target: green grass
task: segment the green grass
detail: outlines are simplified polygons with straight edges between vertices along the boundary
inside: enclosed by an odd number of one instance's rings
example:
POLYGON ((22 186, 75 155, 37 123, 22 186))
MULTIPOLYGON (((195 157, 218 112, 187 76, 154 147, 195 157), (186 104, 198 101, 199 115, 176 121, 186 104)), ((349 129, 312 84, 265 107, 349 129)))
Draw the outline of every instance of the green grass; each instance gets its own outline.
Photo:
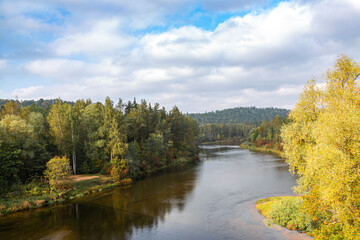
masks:
POLYGON ((309 219, 306 214, 303 210, 302 205, 302 201, 301 197, 291 196, 282 196, 280 197, 270 197, 272 198, 259 199, 256 203, 255 207, 263 216, 267 218, 264 222, 267 226, 271 226, 272 224, 276 224, 291 230, 295 230, 304 231, 310 232, 311 224, 309 219))
POLYGON ((292 198, 296 198, 298 197, 290 196, 281 196, 279 197, 273 197, 262 199, 257 200, 255 206, 256 208, 264 217, 269 218, 269 215, 270 211, 274 204, 278 202, 283 199, 292 198))

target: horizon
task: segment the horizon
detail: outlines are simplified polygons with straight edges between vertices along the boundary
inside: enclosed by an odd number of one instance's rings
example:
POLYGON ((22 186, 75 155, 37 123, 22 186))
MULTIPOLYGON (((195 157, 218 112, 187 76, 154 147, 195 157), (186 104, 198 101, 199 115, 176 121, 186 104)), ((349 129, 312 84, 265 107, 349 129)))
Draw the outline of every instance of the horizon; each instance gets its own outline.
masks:
MULTIPOLYGON (((182 111, 179 107, 179 111, 186 115, 195 114, 200 114, 215 113, 219 111, 223 111, 228 110, 239 108, 247 108, 268 109, 272 109, 270 108, 277 109, 281 109, 291 111, 291 109, 277 107, 269 106, 260 107, 254 106, 237 106, 229 108, 212 110, 213 111, 195 112, 186 112, 182 111)), ((51 100, 55 101, 59 99, 65 103, 74 103, 74 105, 77 100, 82 100, 86 101, 88 99, 78 99, 74 101, 70 101, 65 99, 58 98, 52 99, 45 99, 41 98, 37 99, 22 99, 24 100, 16 99, 10 99, 12 98, 5 99, 1 99, 0 97, 0 100, 13 101, 18 101, 21 103, 27 101, 36 101, 34 102, 41 100, 41 99, 45 101, 51 101, 51 100)), ((147 104, 151 104, 153 106, 156 104, 160 104, 160 107, 165 107, 165 109, 168 113, 173 107, 177 107, 175 104, 172 108, 167 108, 160 103, 154 102, 156 103, 149 102, 147 100, 147 104)), ((100 103, 104 104, 106 100, 102 101, 92 101, 92 99, 90 99, 92 103, 100 103)), ((114 104, 114 105, 118 104, 114 100, 110 98, 110 99, 114 104)), ((124 106, 128 101, 132 102, 130 101, 132 100, 125 101, 122 98, 124 106)), ((147 99, 140 99, 140 101, 145 100, 147 99)))
POLYGON ((157 103, 169 110, 175 105, 184 113, 202 113, 245 106, 268 107, 292 109, 307 81, 313 78, 321 80, 322 74, 331 68, 340 54, 347 54, 356 61, 360 61, 360 30, 360 2, 355 0, 332 1, 328 0, 278 0, 208 1, 190 0, 169 2, 141 0, 135 3, 110 1, 102 2, 81 0, 75 2, 60 0, 55 2, 41 1, 5 0, 0 3, 1 40, 0 51, 0 98, 7 99, 64 99, 71 101, 90 98, 95 102, 103 102, 107 95, 112 99, 144 99, 148 102, 157 103))

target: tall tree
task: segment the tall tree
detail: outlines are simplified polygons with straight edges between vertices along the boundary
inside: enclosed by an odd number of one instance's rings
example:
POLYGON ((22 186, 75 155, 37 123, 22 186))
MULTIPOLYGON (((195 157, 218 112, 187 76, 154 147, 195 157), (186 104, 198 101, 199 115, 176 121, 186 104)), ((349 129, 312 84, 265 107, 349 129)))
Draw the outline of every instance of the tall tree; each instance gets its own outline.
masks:
POLYGON ((74 105, 71 110, 71 117, 70 121, 71 127, 71 141, 73 169, 74 176, 75 174, 76 176, 77 164, 77 159, 78 157, 77 152, 84 146, 86 137, 86 127, 84 124, 82 115, 85 108, 87 104, 86 104, 84 100, 78 100, 74 105))
POLYGON ((57 99, 55 104, 52 107, 50 111, 47 119, 49 123, 50 127, 50 134, 54 137, 55 143, 62 154, 67 156, 71 151, 71 105, 64 103, 59 99, 57 99))
POLYGON ((360 105, 359 85, 360 65, 344 54, 338 58, 333 68, 328 71, 325 76, 325 88, 319 88, 314 81, 310 81, 300 96, 299 100, 294 109, 289 115, 290 123, 283 128, 281 135, 284 141, 284 152, 291 169, 300 175, 297 190, 304 195, 306 209, 312 218, 313 224, 316 229, 315 234, 318 239, 360 239, 360 125, 360 105))

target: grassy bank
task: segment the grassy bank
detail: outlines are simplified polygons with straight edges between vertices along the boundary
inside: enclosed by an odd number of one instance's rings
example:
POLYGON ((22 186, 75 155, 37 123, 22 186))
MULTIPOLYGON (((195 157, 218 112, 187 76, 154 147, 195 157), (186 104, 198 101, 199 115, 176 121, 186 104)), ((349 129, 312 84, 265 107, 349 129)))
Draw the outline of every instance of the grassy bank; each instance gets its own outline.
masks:
POLYGON ((26 185, 19 186, 17 191, 1 195, 0 198, 0 216, 3 216, 12 213, 25 210, 53 205, 67 202, 71 200, 80 198, 90 194, 104 191, 118 186, 130 184, 132 179, 126 179, 118 183, 113 182, 110 177, 102 175, 77 175, 68 177, 67 182, 67 188, 56 192, 51 192, 49 188, 48 184, 34 182, 26 185))
POLYGON ((259 213, 263 215, 266 219, 264 221, 265 224, 270 227, 274 224, 279 225, 286 228, 290 230, 295 230, 299 231, 304 232, 311 236, 311 230, 312 228, 311 223, 307 215, 303 210, 303 206, 302 205, 303 201, 301 197, 295 196, 280 196, 276 197, 272 197, 258 200, 255 206, 259 213))
MULTIPOLYGON (((132 184, 132 179, 128 178, 118 182, 114 182, 110 176, 97 174, 92 175, 74 175, 67 177, 64 181, 63 188, 56 191, 51 191, 49 185, 46 183, 34 182, 24 185, 18 185, 12 192, 0 195, 0 217, 6 215, 16 212, 21 211, 64 203, 87 196, 87 195, 97 193, 117 187, 132 184)), ((162 171, 172 167, 181 167, 188 164, 199 161, 198 155, 197 157, 191 158, 179 157, 168 165, 149 169, 147 171, 140 173, 136 176, 132 176, 133 179, 138 180, 146 176, 150 176, 160 171, 162 171)))
POLYGON ((276 149, 270 148, 269 148, 265 146, 258 147, 251 145, 248 144, 248 143, 244 143, 240 145, 241 148, 259 152, 268 153, 276 155, 280 157, 282 157, 283 152, 276 149))

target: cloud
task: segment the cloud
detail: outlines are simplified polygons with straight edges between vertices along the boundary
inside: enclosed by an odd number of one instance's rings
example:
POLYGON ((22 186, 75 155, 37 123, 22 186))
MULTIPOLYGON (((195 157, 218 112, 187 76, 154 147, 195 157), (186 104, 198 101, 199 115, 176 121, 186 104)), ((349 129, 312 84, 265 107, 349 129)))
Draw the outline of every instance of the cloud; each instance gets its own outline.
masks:
POLYGON ((216 66, 222 65, 243 66, 249 66, 262 65, 277 62, 285 61, 289 64, 296 63, 303 57, 307 57, 313 49, 312 44, 306 44, 307 36, 311 29, 312 17, 312 13, 309 7, 291 3, 282 3, 274 9, 257 13, 253 12, 242 17, 234 17, 221 24, 213 31, 207 31, 197 28, 189 26, 173 29, 167 32, 159 34, 149 34, 143 37, 140 41, 142 47, 141 52, 146 60, 150 59, 158 64, 172 65, 177 64, 205 65, 216 66), (291 58, 296 53, 297 57, 291 58))
POLYGON ((107 55, 120 54, 128 48, 132 43, 135 40, 134 37, 124 34, 118 31, 119 26, 120 22, 118 19, 112 19, 108 20, 103 20, 96 23, 90 31, 73 34, 57 39, 56 41, 50 44, 50 46, 57 55, 64 56, 77 54, 90 55, 107 55))
MULTIPOLYGON (((303 85, 314 76, 318 78, 332 65, 338 54, 347 53, 356 60, 360 60, 360 31, 360 8, 358 2, 353 0, 339 1, 322 0, 316 1, 297 0, 282 2, 273 7, 255 8, 257 6, 268 6, 271 1, 227 1, 221 6, 215 1, 202 2, 201 8, 216 12, 228 11, 232 13, 240 10, 249 11, 247 14, 232 16, 220 23, 212 31, 193 24, 173 26, 164 21, 173 15, 181 15, 195 7, 188 2, 178 1, 160 1, 123 2, 107 0, 107 4, 91 2, 81 9, 75 7, 82 5, 82 1, 59 1, 52 4, 64 6, 70 15, 52 10, 55 19, 62 19, 53 24, 38 18, 30 29, 49 29, 59 29, 47 43, 37 45, 42 53, 34 54, 17 64, 16 70, 32 79, 40 78, 45 80, 22 87, 16 86, 7 94, 18 95, 20 99, 33 98, 60 97, 71 100, 90 97, 95 101, 102 101, 108 95, 115 101, 119 97, 124 99, 143 98, 151 102, 157 102, 169 108, 176 104, 181 110, 191 112, 201 112, 239 106, 270 106, 291 108, 295 103, 303 85), (166 27, 161 30, 143 30, 153 25, 166 27), (61 30, 57 24, 62 24, 61 30)), ((11 58, 5 58, 0 63, 0 71, 5 71, 5 77, 1 78, 2 83, 9 85, 13 80, 8 73, 13 63, 11 58)), ((20 11, 8 9, 7 16, 17 16, 26 10, 20 7, 20 11)))

